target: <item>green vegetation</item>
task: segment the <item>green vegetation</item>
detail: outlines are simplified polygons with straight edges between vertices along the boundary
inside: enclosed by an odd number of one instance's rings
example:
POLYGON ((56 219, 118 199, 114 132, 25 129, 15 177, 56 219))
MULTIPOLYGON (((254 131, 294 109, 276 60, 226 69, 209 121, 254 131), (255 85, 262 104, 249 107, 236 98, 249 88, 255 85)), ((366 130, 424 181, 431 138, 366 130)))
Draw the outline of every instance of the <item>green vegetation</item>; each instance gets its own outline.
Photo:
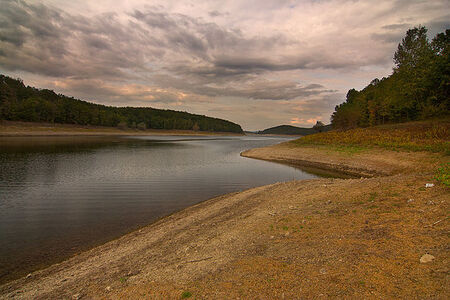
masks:
POLYGON ((259 134, 273 134, 294 135, 308 135, 313 134, 319 132, 323 132, 331 130, 331 125, 325 125, 321 124, 324 126, 319 126, 315 128, 304 128, 288 125, 282 125, 270 128, 264 130, 259 132, 259 134))
POLYGON ((337 148, 341 148, 349 147, 349 153, 356 149, 360 151, 362 147, 371 147, 375 146, 395 150, 426 151, 450 154, 450 119, 446 118, 445 119, 426 121, 420 121, 397 124, 382 125, 366 128, 359 128, 343 131, 338 130, 306 136, 290 142, 290 144, 295 146, 308 145, 325 145, 337 148))
POLYGON ((438 168, 435 178, 437 181, 447 186, 448 187, 450 187, 450 163, 445 163, 447 164, 442 164, 442 166, 438 168))
POLYGON ((394 57, 395 66, 392 75, 381 79, 375 79, 366 87, 360 91, 353 89, 349 90, 345 102, 337 106, 332 116, 332 122, 333 128, 344 129, 373 126, 383 124, 413 121, 445 116, 449 114, 450 108, 450 29, 446 29, 445 33, 439 33, 430 43, 427 38, 427 28, 419 27, 407 31, 406 36, 399 45, 394 57))
POLYGON ((171 110, 164 110, 149 108, 121 107, 114 107, 95 104, 58 94, 50 90, 25 86, 20 79, 14 79, 0 74, 0 120, 26 121, 101 126, 124 128, 149 129, 161 129, 192 130, 241 133, 242 129, 239 125, 225 120, 171 110))
POLYGON ((188 291, 186 291, 182 293, 181 297, 182 299, 189 298, 192 296, 192 293, 188 291))
POLYGON ((120 277, 119 280, 121 283, 126 283, 128 279, 125 275, 124 277, 120 277))

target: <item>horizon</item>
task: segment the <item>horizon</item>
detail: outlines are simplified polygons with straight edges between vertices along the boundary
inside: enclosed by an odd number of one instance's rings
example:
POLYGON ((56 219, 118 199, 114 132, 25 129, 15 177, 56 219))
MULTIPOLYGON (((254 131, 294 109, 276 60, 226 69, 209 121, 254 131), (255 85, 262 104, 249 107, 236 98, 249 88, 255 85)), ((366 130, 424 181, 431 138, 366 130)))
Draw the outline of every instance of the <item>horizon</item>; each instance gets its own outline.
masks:
POLYGON ((408 29, 420 25, 427 26, 430 38, 449 27, 448 1, 435 1, 431 4, 420 1, 378 1, 376 6, 369 1, 307 1, 231 2, 187 3, 148 1, 129 1, 125 4, 117 4, 111 1, 80 1, 68 4, 57 0, 35 1, 20 1, 6 0, 0 11, 0 19, 4 25, 0 32, 0 65, 5 75, 23 79, 26 85, 53 90, 58 93, 103 105, 149 107, 182 111, 224 119, 240 124, 245 131, 256 131, 280 125, 288 125, 310 128, 319 120, 327 124, 335 106, 344 101, 346 92, 352 88, 361 89, 373 79, 390 76, 393 65, 392 56, 408 29))

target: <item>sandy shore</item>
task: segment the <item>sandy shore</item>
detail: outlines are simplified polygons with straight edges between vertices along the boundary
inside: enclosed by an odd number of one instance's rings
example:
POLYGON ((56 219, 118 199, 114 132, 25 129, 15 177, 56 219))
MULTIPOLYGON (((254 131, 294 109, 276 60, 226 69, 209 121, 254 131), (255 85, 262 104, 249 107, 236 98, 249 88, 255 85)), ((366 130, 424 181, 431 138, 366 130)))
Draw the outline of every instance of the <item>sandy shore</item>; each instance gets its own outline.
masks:
POLYGON ((318 147, 291 148, 287 143, 275 146, 247 151, 242 156, 337 170, 371 178, 351 179, 321 179, 273 184, 211 199, 176 213, 146 227, 65 261, 0 287, 0 298, 9 299, 179 299, 190 295, 196 299, 298 299, 328 297, 335 298, 428 298, 443 299, 450 295, 448 237, 449 189, 433 181, 434 169, 441 163, 450 159, 439 154, 369 150, 356 154, 349 154, 318 147), (426 264, 419 261, 424 254, 430 254, 435 258, 426 264), (425 183, 436 183, 432 188, 425 188, 425 183))
POLYGON ((67 124, 36 123, 30 122, 22 122, 0 121, 0 137, 6 137, 15 136, 19 137, 38 136, 127 136, 131 135, 135 136, 170 135, 193 135, 198 136, 221 135, 242 135, 242 134, 223 132, 214 132, 185 130, 163 130, 149 129, 145 130, 129 129, 121 129, 110 127, 88 126, 83 126, 67 124))

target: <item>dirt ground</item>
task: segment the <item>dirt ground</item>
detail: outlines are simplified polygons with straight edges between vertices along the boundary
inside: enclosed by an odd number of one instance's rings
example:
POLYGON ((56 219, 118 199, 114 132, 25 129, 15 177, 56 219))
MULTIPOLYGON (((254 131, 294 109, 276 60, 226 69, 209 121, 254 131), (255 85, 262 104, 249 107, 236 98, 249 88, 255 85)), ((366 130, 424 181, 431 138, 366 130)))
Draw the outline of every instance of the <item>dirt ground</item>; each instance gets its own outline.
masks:
POLYGON ((216 299, 314 299, 318 298, 437 299, 448 299, 450 295, 449 272, 449 188, 433 180, 435 168, 441 163, 450 161, 446 155, 417 152, 396 152, 384 150, 367 150, 360 153, 346 153, 318 147, 292 148, 284 144, 243 152, 244 156, 339 170, 355 175, 363 175, 371 178, 345 179, 320 179, 273 184, 215 198, 178 212, 140 230, 23 278, 0 287, 1 299, 216 299), (432 255, 432 261, 424 263, 419 260, 426 254, 432 255), (425 187, 426 183, 434 183, 434 187, 425 187))
POLYGON ((211 132, 187 130, 168 130, 148 129, 144 130, 132 129, 120 129, 112 127, 90 126, 85 126, 70 124, 37 123, 30 122, 8 121, 0 121, 0 136, 63 136, 114 136, 137 135, 141 135, 145 136, 150 135, 198 135, 202 136, 207 135, 243 135, 241 134, 222 132, 211 132))

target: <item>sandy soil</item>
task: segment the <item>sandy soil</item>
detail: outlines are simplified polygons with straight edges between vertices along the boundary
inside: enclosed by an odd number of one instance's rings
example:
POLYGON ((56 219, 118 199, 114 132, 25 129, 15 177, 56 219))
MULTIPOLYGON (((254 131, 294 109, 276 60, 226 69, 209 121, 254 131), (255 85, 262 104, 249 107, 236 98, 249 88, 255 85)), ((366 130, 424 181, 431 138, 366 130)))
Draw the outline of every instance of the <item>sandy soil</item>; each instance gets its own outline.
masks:
POLYGON ((0 137, 3 136, 7 137, 10 136, 115 136, 138 135, 148 136, 149 135, 198 135, 202 136, 207 135, 243 135, 241 134, 222 132, 211 132, 187 130, 163 130, 149 129, 145 130, 129 129, 121 129, 110 127, 88 126, 83 126, 68 124, 35 123, 31 122, 22 122, 0 121, 0 137))
POLYGON ((356 154, 343 153, 319 148, 292 148, 284 144, 271 147, 246 151, 243 155, 256 158, 330 168, 373 177, 357 179, 321 179, 278 183, 212 199, 176 213, 142 229, 56 265, 0 287, 0 299, 178 299, 190 296, 195 299, 274 299, 337 298, 419 298, 446 299, 450 295, 449 272, 449 189, 433 181, 433 170, 440 162, 449 161, 448 157, 427 153, 411 153, 371 150, 356 154), (425 253, 435 258, 426 264, 419 261, 425 253), (428 189, 424 184, 432 182, 436 185, 428 189))

